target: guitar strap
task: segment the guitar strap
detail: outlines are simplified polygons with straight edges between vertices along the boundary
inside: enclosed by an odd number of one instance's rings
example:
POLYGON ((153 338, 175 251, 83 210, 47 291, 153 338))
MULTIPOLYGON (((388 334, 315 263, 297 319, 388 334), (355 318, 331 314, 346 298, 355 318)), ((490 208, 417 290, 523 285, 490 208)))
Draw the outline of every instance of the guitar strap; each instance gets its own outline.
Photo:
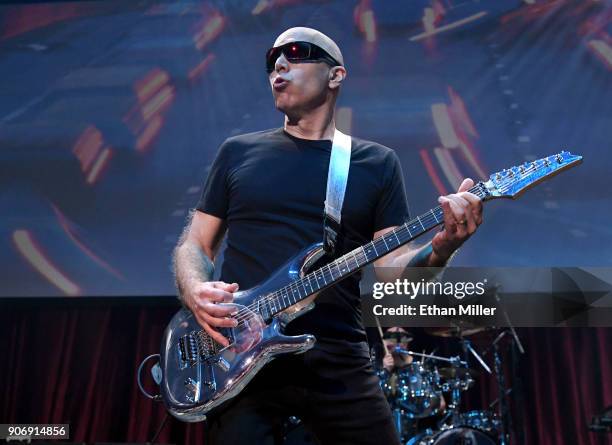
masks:
POLYGON ((328 173, 326 199, 324 205, 324 235, 323 246, 326 253, 333 257, 338 250, 341 239, 340 233, 341 227, 341 214, 346 188, 350 164, 351 150, 351 137, 342 133, 336 129, 334 133, 328 173))

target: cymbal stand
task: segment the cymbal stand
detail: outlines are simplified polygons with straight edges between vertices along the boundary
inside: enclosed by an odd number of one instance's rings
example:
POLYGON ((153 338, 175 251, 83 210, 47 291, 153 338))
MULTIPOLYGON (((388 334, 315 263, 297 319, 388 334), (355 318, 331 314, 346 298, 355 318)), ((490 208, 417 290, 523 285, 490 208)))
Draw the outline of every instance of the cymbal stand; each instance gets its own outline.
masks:
POLYGON ((499 434, 499 445, 509 445, 509 437, 507 432, 508 428, 508 420, 509 412, 506 394, 505 379, 499 347, 499 342, 508 332, 507 330, 503 330, 494 341, 492 345, 493 351, 494 366, 498 388, 499 412, 501 420, 501 426, 499 434))

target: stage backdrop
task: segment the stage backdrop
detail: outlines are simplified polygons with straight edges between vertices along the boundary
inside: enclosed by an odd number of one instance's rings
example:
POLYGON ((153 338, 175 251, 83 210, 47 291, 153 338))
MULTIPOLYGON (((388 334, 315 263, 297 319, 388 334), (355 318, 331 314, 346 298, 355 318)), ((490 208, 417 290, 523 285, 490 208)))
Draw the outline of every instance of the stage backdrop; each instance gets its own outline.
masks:
POLYGON ((454 191, 465 176, 483 180, 491 172, 566 149, 584 155, 585 164, 539 187, 515 203, 495 202, 486 207, 484 225, 456 259, 455 265, 520 266, 611 265, 612 257, 610 187, 612 124, 612 4, 608 1, 473 0, 339 1, 264 0, 145 2, 112 1, 11 3, 0 6, 0 283, 1 296, 165 295, 174 293, 169 258, 188 214, 195 205, 218 146, 231 135, 282 126, 282 115, 274 109, 264 67, 264 54, 279 33, 294 25, 317 27, 337 41, 344 53, 349 74, 339 101, 338 122, 341 129, 396 149, 402 162, 411 209, 416 214, 435 206, 437 195, 454 191))

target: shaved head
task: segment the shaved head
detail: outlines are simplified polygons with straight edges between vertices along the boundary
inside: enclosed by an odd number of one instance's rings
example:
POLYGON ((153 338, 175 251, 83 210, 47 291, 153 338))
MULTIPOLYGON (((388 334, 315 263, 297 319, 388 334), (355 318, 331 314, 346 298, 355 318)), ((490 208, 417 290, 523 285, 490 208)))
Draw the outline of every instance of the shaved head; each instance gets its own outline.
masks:
POLYGON ((292 42, 303 41, 311 43, 319 47, 324 50, 342 65, 344 65, 344 62, 342 54, 338 46, 331 38, 319 31, 311 28, 303 27, 294 27, 285 31, 280 35, 277 38, 273 46, 276 47, 292 42))
POLYGON ((268 78, 274 99, 276 108, 286 115, 286 128, 295 128, 298 122, 304 122, 314 119, 332 119, 336 101, 341 85, 347 74, 342 54, 337 44, 329 37, 317 30, 305 27, 294 27, 283 32, 274 43, 274 48, 286 45, 290 46, 293 42, 306 42, 319 48, 333 58, 336 62, 329 61, 329 57, 322 58, 317 54, 317 58, 301 60, 286 55, 284 50, 272 54, 276 60, 266 60, 266 66, 268 73, 268 78))

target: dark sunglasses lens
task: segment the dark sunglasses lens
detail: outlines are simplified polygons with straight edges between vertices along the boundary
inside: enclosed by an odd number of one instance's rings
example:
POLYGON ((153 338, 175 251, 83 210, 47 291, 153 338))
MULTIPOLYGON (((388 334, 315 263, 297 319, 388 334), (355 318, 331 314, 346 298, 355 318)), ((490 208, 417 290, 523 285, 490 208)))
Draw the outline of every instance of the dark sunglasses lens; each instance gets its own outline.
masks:
POLYGON ((310 47, 307 43, 299 42, 294 42, 285 46, 284 51, 283 51, 286 56, 288 60, 292 61, 293 60, 304 60, 310 57, 310 47))
POLYGON ((266 68, 269 73, 273 71, 276 61, 280 55, 281 50, 280 46, 276 48, 272 48, 267 52, 266 57, 266 68))
POLYGON ((289 62, 309 59, 311 55, 311 45, 305 42, 293 42, 282 46, 273 48, 271 48, 266 55, 266 68, 268 73, 273 72, 276 61, 282 52, 289 62))

